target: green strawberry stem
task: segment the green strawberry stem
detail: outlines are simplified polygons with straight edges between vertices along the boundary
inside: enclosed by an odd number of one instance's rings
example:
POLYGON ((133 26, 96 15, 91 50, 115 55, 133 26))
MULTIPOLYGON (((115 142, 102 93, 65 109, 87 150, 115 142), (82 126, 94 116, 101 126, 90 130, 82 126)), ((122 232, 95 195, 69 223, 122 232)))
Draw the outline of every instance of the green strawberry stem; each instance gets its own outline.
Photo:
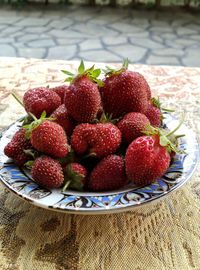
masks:
POLYGON ((69 186, 71 182, 71 180, 68 180, 65 184, 62 189, 62 193, 63 191, 64 193, 69 186))
POLYGON ((180 127, 183 123, 185 118, 183 113, 182 118, 177 127, 173 130, 166 134, 166 137, 168 137, 176 132, 180 127))
POLYGON ((169 152, 170 152, 174 151, 173 152, 182 154, 185 153, 184 151, 177 148, 175 144, 170 140, 172 139, 168 137, 172 137, 170 136, 174 135, 176 141, 179 138, 184 136, 183 134, 181 135, 177 135, 175 136, 174 134, 180 127, 183 123, 184 121, 184 117, 185 119, 184 115, 183 115, 181 120, 177 126, 176 128, 175 128, 171 131, 165 134, 163 134, 161 130, 158 129, 158 131, 160 134, 160 145, 162 146, 166 146, 169 152))
POLYGON ((16 94, 17 93, 12 92, 11 94, 22 107, 24 107, 24 105, 22 101, 20 99, 16 94))
POLYGON ((180 138, 185 137, 185 134, 179 134, 181 135, 176 135, 175 137, 176 139, 180 138))
POLYGON ((161 110, 165 112, 175 112, 175 110, 171 109, 169 109, 161 107, 161 110))
POLYGON ((35 114, 34 116, 31 112, 27 113, 32 117, 34 121, 35 121, 39 120, 35 117, 35 114))

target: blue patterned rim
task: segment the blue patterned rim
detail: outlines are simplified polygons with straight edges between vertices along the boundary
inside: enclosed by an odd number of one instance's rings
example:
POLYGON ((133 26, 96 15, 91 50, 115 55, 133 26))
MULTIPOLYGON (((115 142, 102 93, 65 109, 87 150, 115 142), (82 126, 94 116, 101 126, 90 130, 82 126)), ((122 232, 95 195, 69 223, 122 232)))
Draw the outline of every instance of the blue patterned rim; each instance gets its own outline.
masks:
MULTIPOLYGON (((3 150, 21 124, 19 120, 9 127, 1 134, 0 145, 0 178, 3 184, 16 194, 26 200, 37 206, 54 210, 79 214, 93 214, 108 213, 129 210, 135 207, 143 205, 161 198, 180 187, 191 177, 197 165, 199 154, 199 150, 197 140, 195 134, 191 129, 184 125, 183 124, 178 133, 186 136, 180 139, 180 148, 184 149, 187 154, 179 155, 175 156, 171 165, 163 177, 159 179, 153 184, 141 187, 137 187, 133 185, 129 185, 120 190, 109 192, 100 192, 96 193, 88 192, 79 192, 71 191, 61 192, 61 189, 46 189, 40 186, 32 180, 28 171, 18 167, 9 159, 4 155, 3 150)), ((166 113, 165 126, 171 129, 175 127, 178 122, 176 118, 166 113)))

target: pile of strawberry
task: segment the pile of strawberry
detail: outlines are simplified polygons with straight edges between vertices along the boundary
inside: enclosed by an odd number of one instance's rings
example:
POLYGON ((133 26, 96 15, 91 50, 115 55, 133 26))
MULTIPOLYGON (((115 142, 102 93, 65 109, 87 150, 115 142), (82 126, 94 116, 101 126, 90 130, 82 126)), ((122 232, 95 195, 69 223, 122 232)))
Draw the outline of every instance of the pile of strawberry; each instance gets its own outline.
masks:
MULTIPOLYGON (((28 90, 23 97, 23 106, 28 114, 22 127, 16 133, 4 149, 5 154, 14 160, 18 166, 26 166, 31 167, 31 174, 34 181, 48 188, 57 188, 96 191, 106 191, 119 189, 130 182, 140 185, 150 184, 163 175, 169 167, 171 159, 177 149, 169 138, 173 133, 161 128, 162 116, 159 102, 151 96, 151 90, 145 78, 137 72, 129 71, 127 61, 125 61, 121 69, 117 70, 106 68, 103 81, 98 78, 102 70, 93 68, 85 69, 82 60, 76 76, 68 71, 63 71, 67 76, 68 85, 62 85, 54 88, 40 87, 28 90)), ((173 140, 176 144, 176 136, 173 140)))

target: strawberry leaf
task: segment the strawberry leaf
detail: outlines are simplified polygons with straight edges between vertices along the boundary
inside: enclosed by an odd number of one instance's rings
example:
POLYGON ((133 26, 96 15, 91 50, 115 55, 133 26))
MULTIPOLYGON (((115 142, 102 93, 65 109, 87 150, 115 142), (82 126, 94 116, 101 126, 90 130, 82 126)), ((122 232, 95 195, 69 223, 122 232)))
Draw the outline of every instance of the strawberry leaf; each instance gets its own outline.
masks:
POLYGON ((34 163, 34 161, 32 160, 30 161, 29 161, 24 164, 26 168, 27 167, 29 169, 31 169, 34 163))
POLYGON ((74 74, 66 70, 61 70, 63 73, 69 76, 74 76, 74 74))
POLYGON ((94 71, 93 69, 92 76, 94 78, 100 77, 99 76, 101 73, 101 69, 95 69, 94 71))
POLYGON ((69 77, 65 79, 64 82, 72 82, 73 80, 73 78, 71 77, 69 77))
POLYGON ((106 66, 105 69, 102 69, 103 73, 107 75, 110 74, 115 73, 116 70, 115 69, 108 66, 106 66))
POLYGON ((152 97, 151 100, 152 105, 160 109, 161 107, 161 102, 160 101, 158 96, 158 98, 152 97))
POLYGON ((81 60, 81 62, 78 68, 78 72, 79 74, 83 74, 85 70, 85 68, 83 60, 81 60))

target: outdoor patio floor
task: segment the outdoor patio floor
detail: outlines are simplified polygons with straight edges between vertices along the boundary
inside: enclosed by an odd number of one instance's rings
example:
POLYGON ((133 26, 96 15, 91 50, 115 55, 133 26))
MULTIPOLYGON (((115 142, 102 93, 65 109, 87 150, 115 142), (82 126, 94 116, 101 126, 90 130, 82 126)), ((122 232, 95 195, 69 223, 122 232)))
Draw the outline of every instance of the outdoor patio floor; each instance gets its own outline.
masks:
POLYGON ((26 57, 73 60, 81 58, 85 60, 108 62, 120 62, 124 57, 128 57, 132 63, 140 63, 156 65, 169 65, 200 66, 200 15, 183 11, 165 11, 137 10, 125 8, 120 8, 114 9, 106 7, 86 7, 74 6, 55 8, 51 6, 40 10, 35 7, 25 11, 19 10, 18 11, 0 8, 0 56, 26 57))

